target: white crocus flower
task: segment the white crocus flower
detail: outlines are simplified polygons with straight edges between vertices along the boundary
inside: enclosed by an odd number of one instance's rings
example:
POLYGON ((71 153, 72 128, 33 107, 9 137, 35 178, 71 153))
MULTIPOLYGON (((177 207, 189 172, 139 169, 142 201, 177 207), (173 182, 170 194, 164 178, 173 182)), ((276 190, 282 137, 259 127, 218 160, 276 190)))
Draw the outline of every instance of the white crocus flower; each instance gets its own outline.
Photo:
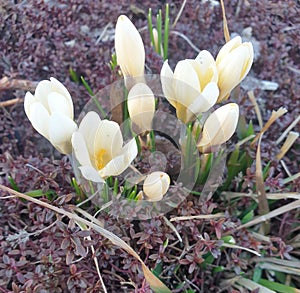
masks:
POLYGON ((168 174, 164 172, 157 171, 148 175, 144 181, 143 187, 143 191, 149 201, 157 201, 161 200, 168 190, 169 188, 170 182, 170 178, 168 174))
POLYGON ((130 88, 135 82, 131 80, 143 80, 145 60, 145 51, 143 42, 141 36, 136 28, 127 16, 121 14, 117 21, 115 32, 115 52, 116 50, 117 63, 120 67, 123 75, 124 75, 127 88, 130 88))
POLYGON ((24 106, 25 112, 33 127, 42 135, 49 140, 54 147, 60 152, 64 154, 68 154, 72 152, 71 139, 72 134, 77 128, 76 124, 73 120, 73 103, 70 94, 63 84, 51 76, 50 80, 44 80, 38 83, 34 96, 29 92, 26 93, 24 101, 24 106))
POLYGON ((137 146, 134 138, 123 147, 123 137, 119 126, 116 122, 107 120, 101 120, 98 114, 92 111, 87 113, 85 117, 82 120, 77 131, 72 135, 72 143, 75 156, 81 166, 79 168, 82 174, 85 178, 94 182, 103 182, 104 179, 110 176, 116 176, 122 173, 131 163, 137 155, 137 146))
POLYGON ((237 126, 239 115, 239 106, 234 103, 229 103, 219 108, 210 115, 205 122, 203 128, 202 132, 202 136, 197 146, 202 152, 218 146, 229 140, 235 131, 237 126))
POLYGON ((142 83, 138 83, 132 87, 128 94, 127 102, 129 115, 132 121, 138 128, 141 133, 143 133, 148 130, 148 131, 152 129, 152 120, 154 115, 155 109, 155 100, 154 95, 152 91, 146 84, 142 83))
POLYGON ((236 36, 224 45, 219 52, 217 56, 216 61, 219 76, 218 83, 220 93, 218 99, 218 103, 228 99, 231 91, 245 78, 249 71, 252 65, 254 53, 253 46, 251 42, 246 42, 242 43, 242 40, 240 36, 236 36))
POLYGON ((178 62, 173 73, 167 61, 165 61, 161 70, 161 81, 164 94, 172 106, 176 108, 177 117, 185 123, 186 123, 194 119, 199 114, 207 111, 216 103, 219 92, 217 84, 218 80, 218 75, 215 61, 212 55, 207 51, 203 49, 195 59, 187 59, 178 62))

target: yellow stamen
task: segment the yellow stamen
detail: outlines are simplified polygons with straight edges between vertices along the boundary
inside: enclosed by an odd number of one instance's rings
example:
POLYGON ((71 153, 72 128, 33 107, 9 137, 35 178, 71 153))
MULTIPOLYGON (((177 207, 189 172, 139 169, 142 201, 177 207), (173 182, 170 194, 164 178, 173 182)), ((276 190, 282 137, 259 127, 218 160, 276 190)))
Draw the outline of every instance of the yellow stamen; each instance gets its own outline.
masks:
POLYGON ((104 157, 107 156, 107 151, 104 149, 100 149, 100 150, 96 152, 95 157, 95 164, 97 169, 99 170, 103 169, 107 162, 107 158, 104 157))

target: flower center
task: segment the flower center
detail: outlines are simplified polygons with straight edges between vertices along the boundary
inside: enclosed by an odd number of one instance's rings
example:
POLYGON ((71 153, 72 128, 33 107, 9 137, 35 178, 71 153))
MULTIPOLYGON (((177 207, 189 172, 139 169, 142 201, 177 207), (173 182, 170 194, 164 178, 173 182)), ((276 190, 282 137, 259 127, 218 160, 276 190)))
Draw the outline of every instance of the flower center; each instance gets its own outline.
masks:
POLYGON ((103 169, 107 162, 107 158, 105 158, 107 155, 107 151, 104 149, 100 149, 95 155, 95 164, 97 169, 99 170, 103 169))

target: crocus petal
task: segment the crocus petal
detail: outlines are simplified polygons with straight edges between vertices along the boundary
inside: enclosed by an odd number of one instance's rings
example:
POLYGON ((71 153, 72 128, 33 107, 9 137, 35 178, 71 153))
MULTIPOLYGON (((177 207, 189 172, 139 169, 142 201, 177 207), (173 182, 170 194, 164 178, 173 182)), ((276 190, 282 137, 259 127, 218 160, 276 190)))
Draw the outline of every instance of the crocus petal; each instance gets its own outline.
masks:
POLYGON ((39 82, 36 88, 35 93, 35 98, 43 104, 46 109, 51 113, 48 102, 48 98, 49 94, 53 93, 57 93, 63 96, 66 103, 66 109, 68 109, 68 115, 72 120, 73 118, 73 104, 72 99, 70 94, 63 84, 61 83, 56 79, 52 77, 51 76, 50 80, 43 80, 39 82))
POLYGON ((176 97, 173 88, 173 72, 170 67, 168 63, 168 60, 166 60, 163 65, 161 71, 160 75, 161 77, 161 81, 163 92, 166 98, 173 107, 176 107, 176 97))
POLYGON ((84 178, 93 182, 100 183, 104 182, 104 181, 99 174, 96 169, 91 166, 80 166, 79 168, 84 178))
POLYGON ((115 47, 118 65, 119 65, 124 76, 140 76, 144 75, 145 52, 143 42, 141 37, 139 33, 136 28, 126 15, 120 15, 117 21, 115 33, 115 47))
POLYGON ((201 89, 203 90, 206 85, 210 82, 217 82, 218 80, 218 74, 215 60, 209 51, 205 50, 202 50, 195 59, 193 63, 194 64, 194 68, 198 74, 198 78, 201 84, 201 89))
POLYGON ((73 120, 66 116, 60 113, 55 113, 50 116, 49 123, 49 139, 53 146, 57 148, 60 152, 64 154, 68 154, 72 152, 72 148, 71 139, 73 133, 77 130, 77 126, 75 122, 73 120))
POLYGON ((69 92, 65 86, 59 81, 55 78, 54 77, 50 77, 50 80, 52 84, 53 88, 53 90, 61 94, 66 97, 66 98, 70 104, 70 105, 73 109, 73 104, 71 96, 69 92))
POLYGON ((128 94, 128 98, 127 103, 129 115, 132 122, 136 124, 139 128, 141 132, 152 129, 152 120, 154 115, 155 107, 155 100, 154 95, 151 89, 147 85, 142 83, 138 83, 132 87, 128 94))
POLYGON ((83 135, 78 131, 77 131, 73 133, 72 138, 72 145, 75 156, 78 161, 82 166, 86 165, 88 166, 92 166, 92 165, 86 142, 83 135))
POLYGON ((237 36, 224 45, 221 49, 217 57, 216 62, 219 75, 218 85, 220 89, 220 93, 218 98, 218 102, 220 102, 227 99, 231 92, 245 77, 248 73, 252 65, 253 61, 253 45, 249 42, 242 43, 241 37, 237 36))
POLYGON ((205 112, 209 110, 216 102, 219 95, 219 89, 217 83, 213 82, 209 82, 203 90, 202 92, 202 96, 203 96, 205 101, 202 107, 202 111, 200 112, 205 112))
POLYGON ((94 142, 96 133, 101 120, 99 116, 96 112, 92 111, 90 111, 85 115, 80 124, 78 130, 84 138, 89 154, 90 158, 94 156, 94 142))
POLYGON ((105 164, 112 158, 119 154, 122 148, 123 143, 123 139, 121 131, 119 126, 116 122, 107 120, 102 120, 98 125, 94 140, 94 156, 97 157, 100 151, 102 153, 104 161, 101 163, 105 164))
POLYGON ((35 91, 35 97, 39 102, 43 104, 43 105, 47 110, 50 114, 50 111, 48 105, 48 95, 53 91, 53 87, 52 83, 48 80, 43 80, 38 83, 38 84, 35 91))
POLYGON ((24 102, 24 109, 26 114, 29 119, 30 116, 30 108, 33 103, 37 101, 35 97, 29 92, 28 91, 25 95, 24 102))
POLYGON ((144 182, 143 186, 143 190, 149 201, 157 201, 161 200, 164 195, 165 195, 169 188, 170 182, 170 178, 168 174, 163 172, 157 171, 156 171, 147 176, 144 182))
POLYGON ((29 119, 32 125, 36 130, 38 132, 42 135, 49 140, 49 131, 48 133, 49 125, 49 121, 50 117, 49 113, 45 107, 40 103, 38 102, 34 102, 30 107, 30 116, 28 116, 29 119))
POLYGON ((106 165, 103 169, 99 170, 99 173, 101 177, 105 178, 109 176, 115 176, 119 175, 128 168, 128 167, 135 158, 137 155, 138 151, 135 139, 133 139, 124 146, 120 155, 115 157, 108 163, 106 165))
POLYGON ((239 108, 237 104, 233 103, 229 103, 219 108, 210 115, 205 122, 203 128, 202 136, 199 143, 196 145, 199 147, 216 146, 220 145, 230 139, 235 131, 238 122, 239 114, 239 108))
POLYGON ((244 46, 240 46, 231 52, 220 62, 218 67, 219 73, 219 83, 218 83, 220 90, 220 96, 224 96, 231 92, 231 90, 237 86, 241 81, 241 77, 244 76, 243 71, 244 64, 248 62, 244 59, 248 57, 248 48, 244 46))
POLYGON ((242 44, 242 40, 240 36, 236 36, 225 44, 220 50, 217 56, 216 61, 218 67, 219 62, 225 57, 234 49, 241 45, 242 44))
POLYGON ((249 57, 245 59, 245 64, 242 70, 242 74, 240 78, 241 82, 243 80, 250 70, 252 65, 254 56, 254 51, 253 46, 250 42, 246 42, 242 44, 242 46, 247 48, 248 52, 246 55, 249 57))
POLYGON ((182 106, 188 107, 200 93, 200 85, 197 74, 193 67, 188 60, 183 60, 178 62, 175 68, 174 75, 174 89, 178 108, 179 104, 182 106))
POLYGON ((193 116, 197 116, 201 113, 208 111, 216 102, 219 95, 219 89, 216 83, 215 82, 211 82, 205 87, 203 91, 194 101, 189 107, 187 113, 187 119, 188 121, 192 120, 193 116))
POLYGON ((48 94, 48 104, 50 113, 52 113, 56 112, 61 113, 70 118, 73 120, 73 110, 70 106, 68 102, 65 97, 61 94, 57 92, 50 92, 52 93, 48 94))

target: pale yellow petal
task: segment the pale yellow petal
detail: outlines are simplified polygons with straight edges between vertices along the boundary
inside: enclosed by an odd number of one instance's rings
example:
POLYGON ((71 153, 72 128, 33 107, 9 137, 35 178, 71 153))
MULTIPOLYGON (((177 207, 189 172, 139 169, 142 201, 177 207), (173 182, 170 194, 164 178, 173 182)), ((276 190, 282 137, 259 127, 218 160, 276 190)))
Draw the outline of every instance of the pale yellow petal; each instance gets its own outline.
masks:
POLYGON ((188 117, 190 121, 192 117, 193 116, 197 116, 201 113, 208 111, 216 102, 219 95, 219 90, 217 85, 215 82, 211 82, 205 87, 203 91, 195 100, 189 107, 188 117))
POLYGON ((167 192, 169 188, 170 182, 170 178, 168 174, 164 172, 157 171, 148 175, 145 180, 143 186, 143 190, 149 201, 158 201, 162 199, 163 197, 167 192))
POLYGON ((37 102, 37 101, 34 96, 35 95, 33 95, 29 92, 28 91, 25 95, 24 102, 24 109, 26 114, 29 119, 30 115, 30 109, 31 105, 35 102, 37 102))
POLYGON ((90 158, 93 158, 94 154, 94 145, 96 133, 101 120, 99 116, 96 112, 92 111, 90 111, 85 115, 80 124, 78 130, 84 138, 84 140, 86 143, 90 158))
POLYGON ((48 104, 48 95, 53 91, 53 87, 51 82, 48 80, 43 80, 38 83, 38 84, 35 91, 35 97, 39 102, 43 104, 43 105, 50 114, 50 110, 48 104))
POLYGON ((176 108, 176 98, 173 87, 173 76, 174 76, 173 72, 170 67, 168 63, 168 60, 166 60, 163 65, 160 73, 161 81, 163 92, 166 98, 172 106, 176 108))
POLYGON ((190 64, 189 60, 184 60, 178 62, 175 68, 173 82, 174 91, 176 96, 177 106, 178 108, 178 103, 186 107, 188 107, 200 93, 200 83, 198 79, 198 76, 192 65, 190 64))
MULTIPOLYGON (((240 46, 232 51, 220 62, 218 66, 219 76, 219 80, 218 85, 220 89, 220 99, 228 94, 240 83, 242 79, 245 75, 245 68, 244 70, 245 65, 248 67, 249 54, 249 48, 245 46, 240 46)), ((250 66, 248 69, 246 70, 250 70, 250 66)))
POLYGON ((119 126, 116 122, 107 120, 102 120, 99 124, 95 135, 94 144, 94 163, 98 171, 105 167, 108 163, 110 161, 120 153, 122 148, 123 143, 123 139, 121 131, 119 126))
POLYGON ((30 109, 30 116, 28 117, 32 125, 36 130, 38 132, 42 135, 49 140, 49 130, 48 132, 49 126, 49 122, 50 116, 47 110, 42 104, 38 102, 35 102, 31 104, 30 109))
POLYGON ((129 92, 128 97, 127 103, 129 115, 132 122, 136 124, 139 128, 141 132, 152 129, 152 120, 154 115, 155 107, 155 100, 154 95, 151 89, 147 85, 142 83, 139 83, 133 86, 129 92))
POLYGON ((223 106, 219 108, 210 115, 205 122, 203 128, 202 136, 199 143, 196 145, 199 147, 215 146, 220 145, 230 139, 234 132, 235 132, 238 121, 239 115, 239 109, 238 105, 234 103, 230 103, 223 106))
POLYGON ((68 102, 65 97, 61 94, 57 92, 52 92, 48 94, 48 105, 50 113, 55 113, 55 112, 63 114, 73 120, 73 110, 70 106, 68 102))
POLYGON ((92 164, 88 150, 88 148, 85 140, 83 135, 78 131, 77 131, 73 133, 72 138, 72 145, 75 156, 80 165, 85 166, 92 166, 92 164))
POLYGON ((100 176, 104 178, 106 178, 110 176, 115 176, 119 175, 126 170, 137 155, 138 151, 135 139, 132 139, 131 141, 124 146, 119 156, 114 157, 114 158, 105 165, 105 167, 100 170, 99 171, 100 176))
POLYGON ((53 87, 53 91, 57 92, 62 95, 63 95, 68 105, 69 113, 70 113, 69 117, 72 119, 73 119, 74 111, 73 102, 70 94, 66 87, 59 81, 53 77, 50 77, 50 80, 53 87))
POLYGON ((69 154, 72 152, 72 148, 71 139, 73 133, 77 130, 77 126, 75 122, 73 120, 66 116, 60 113, 55 113, 50 116, 49 123, 49 139, 53 146, 59 151, 64 154, 69 154))
POLYGON ((104 181, 99 174, 96 169, 91 166, 80 166, 79 168, 81 172, 83 177, 88 180, 93 181, 91 182, 101 183, 103 182, 104 184, 104 181))
POLYGON ((117 61, 119 65, 124 76, 141 76, 144 74, 145 52, 143 42, 141 36, 136 28, 126 15, 120 15, 117 21, 115 33, 115 46, 117 61))
POLYGON ((198 78, 200 82, 201 86, 201 90, 203 90, 208 83, 211 82, 217 82, 218 80, 218 75, 217 68, 215 60, 209 51, 205 50, 202 50, 195 59, 192 63, 194 68, 198 74, 198 78))
POLYGON ((238 47, 242 44, 242 40, 240 36, 236 36, 224 45, 220 50, 217 56, 216 61, 218 67, 219 62, 225 57, 234 49, 238 47))

